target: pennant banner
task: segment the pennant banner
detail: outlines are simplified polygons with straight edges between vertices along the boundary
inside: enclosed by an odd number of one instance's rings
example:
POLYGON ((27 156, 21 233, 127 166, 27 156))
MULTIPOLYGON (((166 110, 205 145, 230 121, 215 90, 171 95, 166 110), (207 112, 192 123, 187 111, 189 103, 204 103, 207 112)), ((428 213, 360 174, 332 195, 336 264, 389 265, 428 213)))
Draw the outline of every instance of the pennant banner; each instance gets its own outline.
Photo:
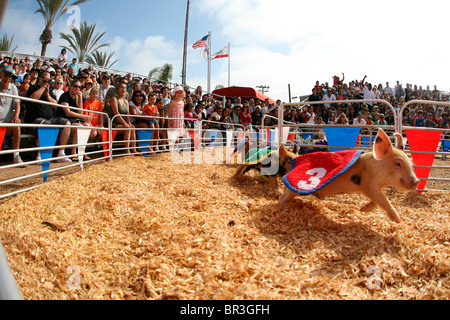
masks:
MULTIPOLYGON (((214 145, 216 142, 217 137, 219 133, 219 131, 217 130, 206 130, 205 133, 205 138, 210 140, 210 146, 214 146, 214 145)), ((218 141, 219 143, 221 142, 219 141, 218 141)))
POLYGON ((269 137, 268 142, 272 144, 273 143, 274 145, 277 137, 277 131, 275 130, 270 130, 269 128, 269 137))
MULTIPOLYGON (((412 151, 436 152, 441 138, 441 131, 431 131, 415 130, 405 130, 411 152, 412 151)), ((435 159, 435 154, 430 154, 412 153, 413 164, 417 166, 432 166, 435 159)), ((418 178, 426 179, 430 176, 431 168, 415 168, 415 173, 418 178)), ((427 181, 421 181, 418 188, 420 190, 424 189, 427 181)))
POLYGON ((169 148, 172 152, 173 151, 177 142, 178 139, 179 143, 183 138, 185 135, 185 130, 183 129, 168 129, 167 132, 169 143, 169 148))
POLYGON ((79 161, 82 171, 84 170, 83 162, 85 154, 87 144, 91 133, 91 129, 87 129, 79 128, 77 130, 78 144, 80 145, 78 148, 78 155, 79 161))
POLYGON ((313 137, 314 133, 304 133, 306 132, 302 133, 302 136, 304 140, 311 139, 309 140, 313 140, 313 137))
POLYGON ((138 130, 137 133, 138 133, 138 137, 141 151, 142 152, 144 157, 147 157, 147 153, 149 149, 151 139, 153 134, 153 130, 138 130))
MULTIPOLYGON (((328 144, 329 145, 339 147, 349 147, 354 148, 358 140, 361 128, 355 127, 325 127, 324 130, 328 144)), ((330 148, 330 152, 344 151, 346 149, 338 149, 330 148)))
POLYGON ((295 133, 290 133, 288 136, 288 140, 292 143, 295 143, 295 133))
POLYGON ((228 147, 232 147, 233 137, 233 131, 226 131, 226 146, 228 147))
POLYGON ((0 127, 0 151, 3 145, 4 139, 6 133, 6 129, 8 128, 5 127, 0 127))
MULTIPOLYGON (((52 147, 56 145, 57 138, 59 133, 60 128, 38 128, 38 132, 39 146, 43 148, 52 147)), ((53 149, 40 150, 41 158, 43 160, 50 160, 53 156, 53 149)), ((42 163, 42 169, 44 172, 49 170, 51 161, 46 161, 42 163)), ((43 176, 44 180, 44 184, 47 181, 48 175, 46 172, 43 176)))
POLYGON ((283 127, 283 131, 282 142, 283 145, 286 145, 290 132, 290 128, 288 127, 283 127))
MULTIPOLYGON (((190 136, 191 138, 194 142, 194 150, 197 151, 199 149, 200 145, 200 140, 199 135, 197 130, 192 130, 194 131, 190 131, 190 136)), ((227 140, 228 138, 228 131, 227 133, 227 140)))
MULTIPOLYGON (((102 139, 104 152, 104 156, 107 158, 110 156, 109 151, 109 130, 103 130, 102 133, 102 139)), ((116 137, 117 133, 117 131, 116 130, 112 130, 112 141, 114 141, 116 137)), ((105 160, 108 161, 108 159, 105 160)))
POLYGON ((361 140, 364 147, 370 147, 373 140, 373 137, 371 136, 365 136, 361 137, 361 140))
MULTIPOLYGON (((449 152, 450 146, 450 140, 442 140, 441 143, 442 143, 443 151, 444 152, 449 152)), ((444 159, 446 160, 447 159, 447 155, 444 155, 444 159)))

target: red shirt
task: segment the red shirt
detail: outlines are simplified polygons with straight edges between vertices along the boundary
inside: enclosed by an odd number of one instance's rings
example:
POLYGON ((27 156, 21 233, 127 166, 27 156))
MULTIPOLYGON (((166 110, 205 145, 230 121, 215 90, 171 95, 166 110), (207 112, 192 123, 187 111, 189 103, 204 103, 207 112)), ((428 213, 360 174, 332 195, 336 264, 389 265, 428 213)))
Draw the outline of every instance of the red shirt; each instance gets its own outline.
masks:
POLYGON ((248 113, 245 115, 242 111, 239 116, 240 122, 243 124, 250 124, 252 120, 251 115, 252 114, 248 113))

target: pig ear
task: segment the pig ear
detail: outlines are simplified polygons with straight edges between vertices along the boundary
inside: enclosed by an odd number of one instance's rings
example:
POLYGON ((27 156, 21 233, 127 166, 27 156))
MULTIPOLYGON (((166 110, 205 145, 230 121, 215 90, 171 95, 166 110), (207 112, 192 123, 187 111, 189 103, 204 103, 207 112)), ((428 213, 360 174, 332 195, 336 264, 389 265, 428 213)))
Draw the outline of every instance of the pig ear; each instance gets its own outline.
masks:
POLYGON ((281 144, 280 148, 279 149, 279 156, 280 158, 284 158, 286 154, 286 150, 284 146, 284 144, 281 144))
POLYGON ((384 131, 384 130, 380 129, 374 144, 373 151, 375 159, 380 160, 384 159, 389 153, 392 149, 391 141, 387 135, 384 131))
POLYGON ((394 135, 396 139, 396 147, 397 149, 404 150, 405 144, 404 146, 404 141, 403 136, 399 133, 395 133, 394 135))

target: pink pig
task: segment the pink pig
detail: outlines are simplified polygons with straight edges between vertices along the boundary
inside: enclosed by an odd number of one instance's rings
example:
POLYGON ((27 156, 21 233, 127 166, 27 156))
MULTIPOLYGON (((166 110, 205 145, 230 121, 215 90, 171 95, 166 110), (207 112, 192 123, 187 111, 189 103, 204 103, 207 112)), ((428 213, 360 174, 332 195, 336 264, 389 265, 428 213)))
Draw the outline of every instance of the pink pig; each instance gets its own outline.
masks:
MULTIPOLYGON (((416 190, 420 182, 415 175, 411 162, 408 157, 403 151, 404 147, 404 142, 401 134, 396 133, 396 148, 393 147, 389 138, 384 131, 380 129, 373 148, 372 152, 362 154, 355 164, 335 180, 313 194, 315 196, 322 199, 326 196, 338 194, 351 193, 362 193, 372 200, 361 209, 362 212, 369 212, 375 209, 377 205, 384 209, 391 220, 397 223, 401 221, 396 209, 390 203, 382 189, 387 186, 393 186, 405 190, 416 190)), ((294 198, 298 194, 287 187, 280 199, 279 206, 281 207, 294 198)))

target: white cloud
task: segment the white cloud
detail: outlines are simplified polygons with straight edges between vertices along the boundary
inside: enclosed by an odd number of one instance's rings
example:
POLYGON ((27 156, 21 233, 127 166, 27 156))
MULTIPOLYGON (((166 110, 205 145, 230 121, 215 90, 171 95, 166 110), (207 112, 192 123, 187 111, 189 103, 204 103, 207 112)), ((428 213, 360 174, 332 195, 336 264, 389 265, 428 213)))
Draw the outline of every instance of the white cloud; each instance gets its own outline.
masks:
POLYGON ((166 40, 163 36, 148 36, 147 38, 135 40, 130 42, 122 37, 115 37, 111 43, 109 50, 116 52, 115 56, 120 59, 117 66, 115 64, 114 68, 118 68, 143 75, 147 75, 151 69, 161 66, 166 63, 170 63, 175 66, 181 65, 178 60, 179 57, 172 57, 175 50, 176 44, 166 40))
MULTIPOLYGON (((446 39, 446 15, 450 6, 447 2, 430 0, 426 3, 415 1, 392 1, 380 0, 372 3, 357 1, 333 1, 323 0, 319 2, 282 0, 276 1, 265 0, 257 1, 230 0, 213 2, 204 0, 199 6, 203 11, 220 24, 222 35, 232 41, 232 82, 236 84, 246 84, 253 87, 260 83, 272 86, 269 95, 286 101, 288 97, 287 84, 291 84, 293 95, 309 93, 316 80, 332 82, 332 76, 345 73, 347 80, 361 79, 368 74, 367 80, 376 83, 394 82, 398 80, 404 83, 409 82, 424 86, 437 84, 440 89, 445 90, 449 88, 445 55, 449 48, 446 39)), ((222 83, 225 76, 222 72, 219 78, 222 83)))

